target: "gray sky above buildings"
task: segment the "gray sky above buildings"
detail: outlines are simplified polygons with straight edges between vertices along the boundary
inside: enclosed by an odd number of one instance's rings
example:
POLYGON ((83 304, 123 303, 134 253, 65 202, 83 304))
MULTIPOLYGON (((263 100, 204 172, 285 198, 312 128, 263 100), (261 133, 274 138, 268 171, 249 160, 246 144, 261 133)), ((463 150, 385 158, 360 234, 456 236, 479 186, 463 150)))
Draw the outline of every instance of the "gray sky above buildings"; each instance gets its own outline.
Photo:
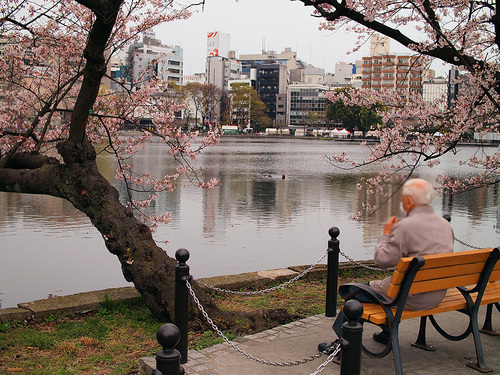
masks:
POLYGON ((355 36, 340 32, 333 33, 319 30, 320 19, 311 17, 312 8, 306 7, 297 1, 283 0, 206 0, 205 9, 196 13, 188 20, 171 22, 155 29, 157 38, 167 45, 179 45, 183 48, 184 56, 184 74, 204 73, 207 44, 207 32, 219 31, 230 35, 230 49, 236 51, 237 58, 240 54, 252 54, 261 53, 262 49, 280 52, 289 47, 296 52, 299 59, 325 69, 330 72, 334 71, 335 63, 342 61, 347 62, 353 62, 365 54, 369 54, 369 45, 364 46, 362 54, 346 55, 356 40, 355 36))
MULTIPOLYGON (((341 30, 335 32, 318 30, 322 19, 311 16, 313 9, 304 5, 300 1, 280 0, 206 0, 205 9, 197 11, 189 20, 170 22, 155 29, 157 38, 165 44, 182 46, 184 54, 184 75, 204 72, 207 46, 207 32, 219 31, 230 35, 230 49, 236 51, 236 55, 261 53, 263 49, 281 52, 288 47, 297 53, 298 59, 322 68, 327 72, 334 72, 335 64, 339 62, 353 63, 358 59, 369 54, 369 42, 365 43, 359 51, 353 54, 348 54, 354 46, 358 36, 341 30)), ((408 53, 407 49, 391 40, 391 53, 408 53)), ((433 64, 433 68, 441 75, 445 70, 440 64, 433 64)))

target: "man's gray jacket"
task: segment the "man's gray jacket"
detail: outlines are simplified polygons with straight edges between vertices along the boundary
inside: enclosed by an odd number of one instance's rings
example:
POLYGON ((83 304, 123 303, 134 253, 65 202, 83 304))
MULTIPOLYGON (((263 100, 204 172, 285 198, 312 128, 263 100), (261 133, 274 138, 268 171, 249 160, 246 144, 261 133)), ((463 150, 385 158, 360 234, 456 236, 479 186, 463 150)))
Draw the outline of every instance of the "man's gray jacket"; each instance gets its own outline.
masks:
MULTIPOLYGON (((454 244, 454 236, 452 228, 449 222, 435 213, 431 206, 419 206, 412 209, 407 217, 403 218, 394 226, 390 235, 382 235, 378 240, 374 255, 374 261, 379 267, 386 268, 396 266, 400 258, 453 252, 454 244)), ((404 308, 412 310, 423 310, 435 307, 440 303, 446 294, 446 290, 424 293, 409 296, 404 308)), ((388 299, 386 292, 390 284, 391 277, 381 280, 370 281, 370 286, 388 299)))

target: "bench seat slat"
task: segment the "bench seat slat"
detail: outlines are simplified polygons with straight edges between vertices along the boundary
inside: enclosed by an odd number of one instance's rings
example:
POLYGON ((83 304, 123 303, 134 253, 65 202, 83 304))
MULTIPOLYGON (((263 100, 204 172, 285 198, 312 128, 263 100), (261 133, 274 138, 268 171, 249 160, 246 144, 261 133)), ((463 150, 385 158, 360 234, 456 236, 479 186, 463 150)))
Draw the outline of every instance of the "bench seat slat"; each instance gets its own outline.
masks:
MULTIPOLYGON (((401 320, 409 319, 418 317, 425 316, 446 312, 458 310, 466 308, 466 303, 461 293, 455 288, 449 289, 443 301, 435 308, 423 311, 405 310, 402 315, 401 320)), ((375 324, 380 325, 386 323, 386 316, 381 306, 376 304, 363 303, 364 311, 362 318, 375 324)), ((491 304, 500 301, 500 283, 496 282, 488 286, 484 293, 481 301, 481 305, 491 304)), ((470 295, 475 303, 477 293, 470 295)), ((394 314, 397 309, 392 309, 394 314)))

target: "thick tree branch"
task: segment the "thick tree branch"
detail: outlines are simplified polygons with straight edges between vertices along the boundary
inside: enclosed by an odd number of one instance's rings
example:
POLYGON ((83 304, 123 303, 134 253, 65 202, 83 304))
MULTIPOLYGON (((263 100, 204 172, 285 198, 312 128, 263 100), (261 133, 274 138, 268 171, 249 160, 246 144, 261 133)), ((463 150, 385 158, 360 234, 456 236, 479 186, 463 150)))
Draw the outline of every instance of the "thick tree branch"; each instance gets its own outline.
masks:
POLYGON ((101 79, 106 72, 106 63, 104 54, 108 40, 110 36, 122 1, 120 0, 111 0, 106 2, 96 1, 79 1, 84 5, 91 7, 96 15, 96 19, 90 32, 86 47, 84 51, 84 55, 86 62, 82 84, 80 91, 75 104, 71 119, 70 133, 68 140, 68 145, 81 143, 84 141, 89 113, 97 97, 100 87, 101 79))
POLYGON ((449 44, 445 46, 426 49, 422 49, 422 44, 409 37, 398 29, 387 25, 376 20, 367 19, 365 14, 347 7, 344 2, 340 3, 334 0, 322 1, 318 2, 314 0, 300 0, 307 6, 313 6, 327 21, 334 21, 344 17, 366 27, 382 34, 398 42, 404 46, 413 50, 417 49, 422 54, 439 59, 452 65, 466 65, 472 67, 477 65, 481 66, 484 63, 472 56, 458 53, 454 46, 449 44), (335 10, 333 12, 325 10, 323 7, 324 4, 332 6, 335 10))

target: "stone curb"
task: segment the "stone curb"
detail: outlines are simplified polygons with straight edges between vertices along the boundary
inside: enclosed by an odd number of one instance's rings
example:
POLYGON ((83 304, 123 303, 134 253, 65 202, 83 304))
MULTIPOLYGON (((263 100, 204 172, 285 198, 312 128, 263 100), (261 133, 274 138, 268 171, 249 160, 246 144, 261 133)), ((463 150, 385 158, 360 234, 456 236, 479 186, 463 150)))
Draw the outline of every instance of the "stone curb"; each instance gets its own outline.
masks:
POLYGON ((136 303, 141 296, 134 287, 124 287, 122 288, 111 288, 99 291, 85 292, 66 296, 62 296, 18 304, 18 308, 8 308, 0 310, 0 322, 15 321, 31 321, 40 322, 51 316, 72 316, 79 313, 84 313, 98 309, 104 301, 108 300, 114 302, 121 301, 127 303, 136 303))

